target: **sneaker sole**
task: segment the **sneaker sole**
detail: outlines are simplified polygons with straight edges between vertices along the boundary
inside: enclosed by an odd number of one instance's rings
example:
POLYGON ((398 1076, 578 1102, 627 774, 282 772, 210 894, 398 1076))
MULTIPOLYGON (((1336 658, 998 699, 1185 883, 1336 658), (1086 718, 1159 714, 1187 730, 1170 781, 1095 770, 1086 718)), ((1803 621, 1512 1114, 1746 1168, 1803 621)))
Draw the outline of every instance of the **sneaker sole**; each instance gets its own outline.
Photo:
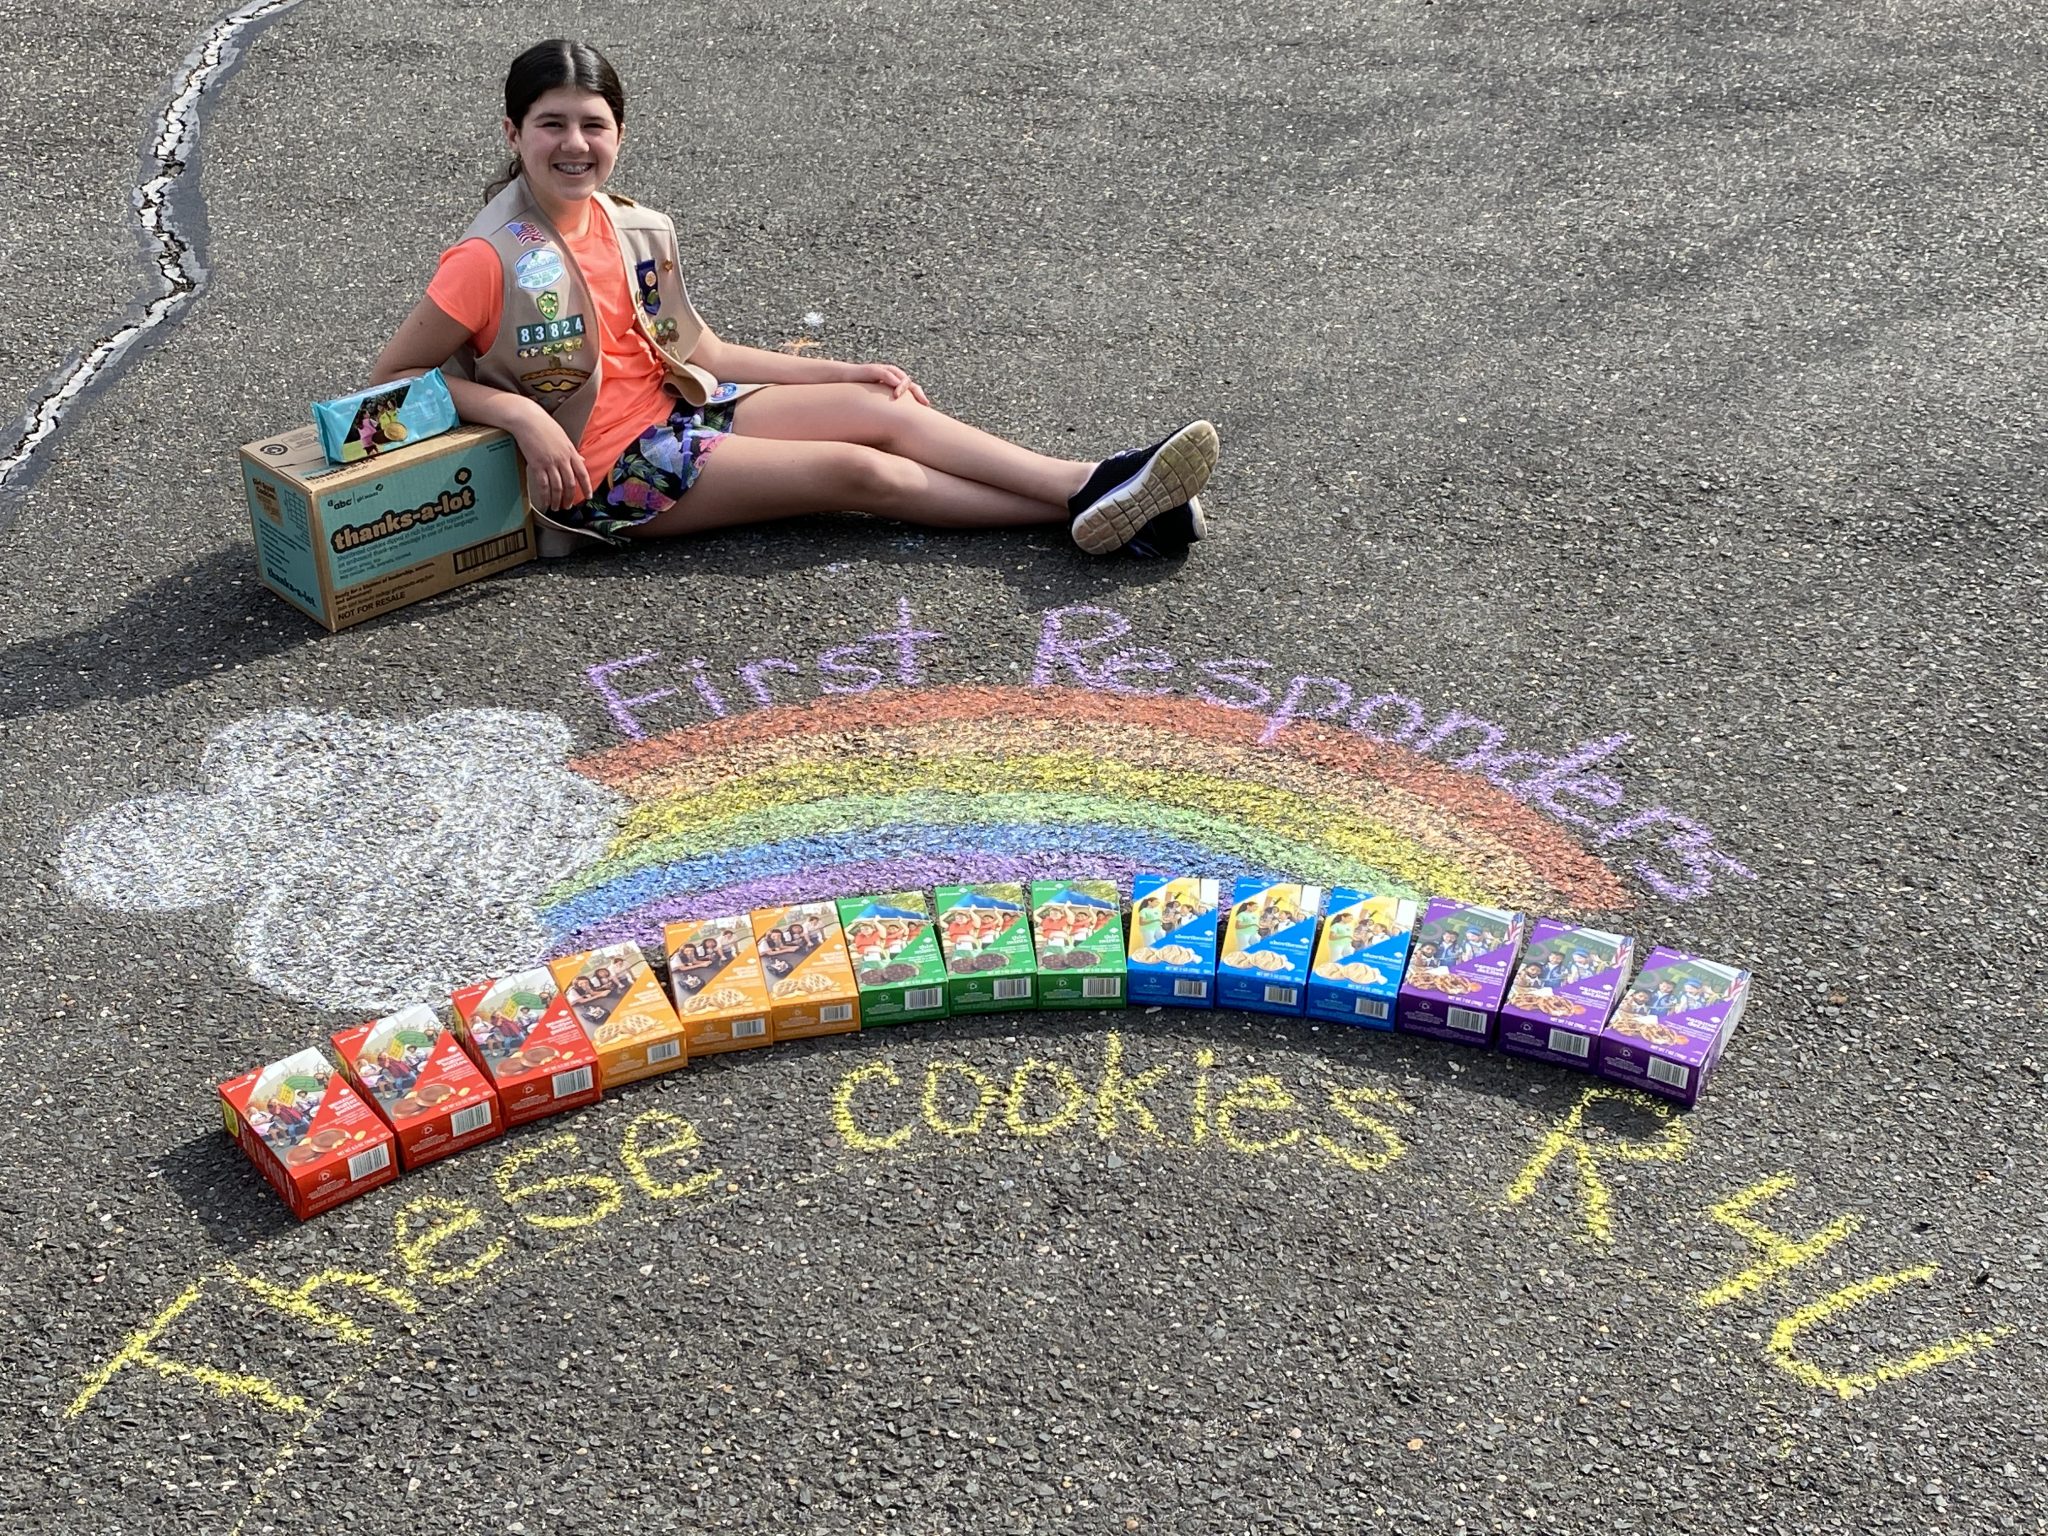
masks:
POLYGON ((1216 464, 1221 448, 1215 428, 1207 420, 1192 422, 1171 436, 1128 481, 1101 496, 1073 520, 1072 535, 1077 545, 1089 554, 1108 554, 1124 546, 1150 519, 1194 498, 1205 485, 1216 464))

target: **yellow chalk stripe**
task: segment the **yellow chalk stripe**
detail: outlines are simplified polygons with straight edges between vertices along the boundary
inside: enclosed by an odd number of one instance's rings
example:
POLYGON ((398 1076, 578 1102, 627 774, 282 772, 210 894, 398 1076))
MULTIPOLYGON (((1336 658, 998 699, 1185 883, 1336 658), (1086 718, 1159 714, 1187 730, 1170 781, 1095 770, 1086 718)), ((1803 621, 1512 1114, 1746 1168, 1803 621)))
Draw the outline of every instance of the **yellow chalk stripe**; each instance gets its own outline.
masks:
POLYGON ((845 1145, 864 1152, 882 1152, 896 1149, 909 1140, 913 1132, 910 1122, 882 1136, 870 1135, 860 1129, 854 1117, 853 1099, 866 1082, 878 1080, 890 1087, 901 1087, 901 1077, 885 1062, 875 1061, 854 1069, 844 1076, 834 1090, 831 1113, 834 1126, 845 1145))
POLYGON ((1939 1272, 1939 1265, 1928 1264, 1852 1283, 1803 1307, 1776 1322, 1767 1347, 1774 1364, 1803 1383, 1845 1399, 1983 1350, 2014 1331, 2009 1326, 1952 1337, 1902 1359, 1882 1361, 1867 1372, 1831 1373, 1795 1352, 1801 1336, 1807 1331, 1900 1286, 1932 1278, 1939 1272))
MULTIPOLYGON (((1116 796, 1054 793, 996 793, 968 796, 949 790, 920 789, 885 795, 858 795, 816 799, 691 825, 679 835, 636 845, 600 863, 549 899, 565 899, 568 893, 646 866, 807 836, 853 834, 905 825, 974 827, 979 825, 1070 826, 1105 825, 1179 837, 1225 855, 1323 884, 1368 884, 1384 889, 1390 880, 1411 895, 1427 888, 1380 865, 1250 827, 1243 821, 1116 796)), ((1437 891, 1467 899, 1507 899, 1498 885, 1476 885, 1465 871, 1440 876, 1437 891)), ((1539 892, 1516 891, 1519 899, 1539 892)), ((1418 861, 1411 847, 1407 862, 1418 861)))
MULTIPOLYGON (((1508 842, 1452 814, 1420 794, 1268 749, 1195 740, 1159 727, 1027 718, 1004 722, 939 722, 916 726, 867 728, 745 743, 685 758, 627 779, 617 786, 633 800, 645 802, 678 794, 705 794, 787 765, 806 766, 829 780, 841 758, 877 757, 900 762, 942 759, 958 753, 965 742, 979 758, 1001 760, 1076 752, 1091 769, 1086 786, 1116 793, 1125 772, 1197 761, 1213 776, 1236 783, 1263 785, 1320 801, 1323 818, 1356 815, 1401 828, 1414 840, 1464 864, 1481 867, 1505 859, 1522 865, 1526 858, 1508 842)), ((900 776, 889 787, 917 787, 900 776)))
POLYGON ((940 1061, 927 1067, 922 1102, 924 1123, 935 1132, 954 1137, 976 1135, 981 1131, 998 1097, 997 1085, 984 1073, 967 1063, 940 1061), (958 1076, 973 1085, 977 1096, 975 1106, 967 1120, 955 1121, 946 1116, 941 1096, 943 1080, 949 1075, 958 1076))
POLYGON ((1746 1214, 1754 1206, 1796 1187, 1796 1177, 1788 1173, 1762 1180, 1710 1208, 1711 1219, 1743 1237, 1766 1254, 1762 1260, 1696 1297, 1696 1305, 1708 1310, 1754 1292, 1776 1276, 1816 1258, 1857 1230, 1861 1220, 1852 1214, 1839 1215, 1818 1232, 1804 1239, 1793 1239, 1779 1233, 1746 1214))
MULTIPOLYGON (((1478 893, 1470 862, 1457 852, 1435 852, 1410 833, 1362 812, 1348 821, 1323 802, 1273 786, 1239 782, 1207 772, 1108 765, 1083 752, 1000 759, 975 753, 942 758, 858 758, 829 763, 804 762, 772 768, 721 792, 681 795, 642 805, 627 816, 602 863, 553 899, 617 873, 619 863, 667 859, 669 848, 688 849, 708 822, 852 795, 900 794, 909 789, 965 796, 1041 793, 1108 796, 1157 804, 1137 825, 1172 811, 1193 811, 1298 841, 1402 878, 1415 886, 1446 892, 1455 888, 1478 893)), ((1519 894, 1548 888, 1518 856, 1508 855, 1513 878, 1500 883, 1519 894)))
POLYGON ((1586 1238, 1609 1245, 1613 1239, 1612 1192, 1597 1168, 1600 1161, 1629 1162, 1676 1161, 1690 1148, 1690 1132, 1682 1120, 1673 1119, 1674 1109, 1669 1103, 1627 1088, 1590 1088, 1583 1091, 1568 1114, 1549 1132, 1536 1154, 1530 1158, 1505 1195, 1505 1205, 1510 1208, 1527 1201, 1559 1158, 1569 1151, 1578 1171, 1580 1203, 1586 1238), (1625 1139, 1586 1140, 1583 1127, 1587 1111, 1604 1100, 1644 1108, 1666 1124, 1654 1142, 1625 1139))
POLYGON ((265 1377, 179 1361, 157 1353, 151 1346, 203 1293, 207 1277, 202 1276, 157 1314, 152 1321, 130 1336, 120 1351, 90 1375, 65 1412, 66 1420, 76 1417, 124 1367, 135 1365, 152 1371, 163 1377, 189 1379, 224 1396, 247 1396, 277 1414, 296 1415, 310 1412, 307 1401, 265 1377))
POLYGON ((317 1291, 336 1284, 362 1291, 408 1314, 419 1311, 419 1302, 409 1293, 370 1273, 323 1270, 290 1289, 243 1271, 230 1264, 225 1268, 233 1280, 269 1305, 312 1326, 332 1332, 351 1342, 364 1342, 373 1337, 373 1331, 342 1312, 320 1305, 311 1298, 317 1291))

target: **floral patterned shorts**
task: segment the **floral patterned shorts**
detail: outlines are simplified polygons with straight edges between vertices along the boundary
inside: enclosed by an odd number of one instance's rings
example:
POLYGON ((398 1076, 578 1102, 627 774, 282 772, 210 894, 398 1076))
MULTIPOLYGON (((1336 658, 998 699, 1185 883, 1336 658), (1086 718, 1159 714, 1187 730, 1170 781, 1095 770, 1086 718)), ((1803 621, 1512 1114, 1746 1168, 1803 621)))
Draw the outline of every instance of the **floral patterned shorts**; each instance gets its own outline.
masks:
POLYGON ((680 401, 668 419, 647 429, 618 459, 604 483, 584 502, 548 515, 550 521, 584 532, 613 544, 627 543, 627 531, 670 509, 693 484, 707 455, 730 433, 740 386, 722 383, 699 408, 680 401))

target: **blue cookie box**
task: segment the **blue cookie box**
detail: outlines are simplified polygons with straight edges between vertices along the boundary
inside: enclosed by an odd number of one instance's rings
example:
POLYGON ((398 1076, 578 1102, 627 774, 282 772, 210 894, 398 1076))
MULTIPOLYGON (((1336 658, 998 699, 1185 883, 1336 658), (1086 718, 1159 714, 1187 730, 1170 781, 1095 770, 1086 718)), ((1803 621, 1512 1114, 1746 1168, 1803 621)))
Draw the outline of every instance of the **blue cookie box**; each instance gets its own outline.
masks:
MULTIPOLYGON (((1387 980, 1374 983, 1322 976, 1312 971, 1307 984, 1306 1012, 1314 1017, 1353 1026, 1392 1031, 1399 990, 1410 950, 1418 904, 1409 898, 1377 897, 1372 893, 1337 887, 1328 898, 1323 944, 1328 942, 1327 918, 1368 901, 1392 907, 1394 931, 1355 957, 1381 971, 1387 980)), ((1338 960, 1334 955, 1317 954, 1317 962, 1338 960)))
POLYGON ((1219 882, 1213 879, 1193 880, 1208 910, 1168 933, 1163 941, 1196 951, 1196 961, 1178 965, 1159 962, 1140 962, 1134 955, 1142 947, 1137 912, 1141 901, 1163 891, 1178 878, 1152 872, 1134 876, 1127 950, 1127 993, 1130 1003, 1207 1009, 1216 1006, 1217 918, 1215 910, 1220 892, 1219 882), (1192 992, 1199 985, 1199 996, 1192 992))

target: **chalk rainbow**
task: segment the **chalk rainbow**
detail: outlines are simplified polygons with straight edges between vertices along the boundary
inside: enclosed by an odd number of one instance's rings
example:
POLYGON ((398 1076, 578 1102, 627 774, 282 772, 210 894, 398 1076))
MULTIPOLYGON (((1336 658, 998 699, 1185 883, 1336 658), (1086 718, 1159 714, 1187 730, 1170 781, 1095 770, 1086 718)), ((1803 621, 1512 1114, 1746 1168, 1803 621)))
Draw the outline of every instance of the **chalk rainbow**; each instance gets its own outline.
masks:
POLYGON ((560 950, 630 938, 657 941, 663 922, 817 898, 952 882, 1085 875, 1123 882, 1140 869, 1259 873, 1492 901, 1560 914, 1618 910, 1631 902, 1621 880, 1551 823, 1487 780, 1333 727, 1301 723, 1261 745, 1262 717, 1197 701, 1124 697, 1076 689, 966 686, 832 696, 700 724, 577 759, 574 771, 623 795, 629 807, 604 855, 547 894, 540 917, 560 950))

